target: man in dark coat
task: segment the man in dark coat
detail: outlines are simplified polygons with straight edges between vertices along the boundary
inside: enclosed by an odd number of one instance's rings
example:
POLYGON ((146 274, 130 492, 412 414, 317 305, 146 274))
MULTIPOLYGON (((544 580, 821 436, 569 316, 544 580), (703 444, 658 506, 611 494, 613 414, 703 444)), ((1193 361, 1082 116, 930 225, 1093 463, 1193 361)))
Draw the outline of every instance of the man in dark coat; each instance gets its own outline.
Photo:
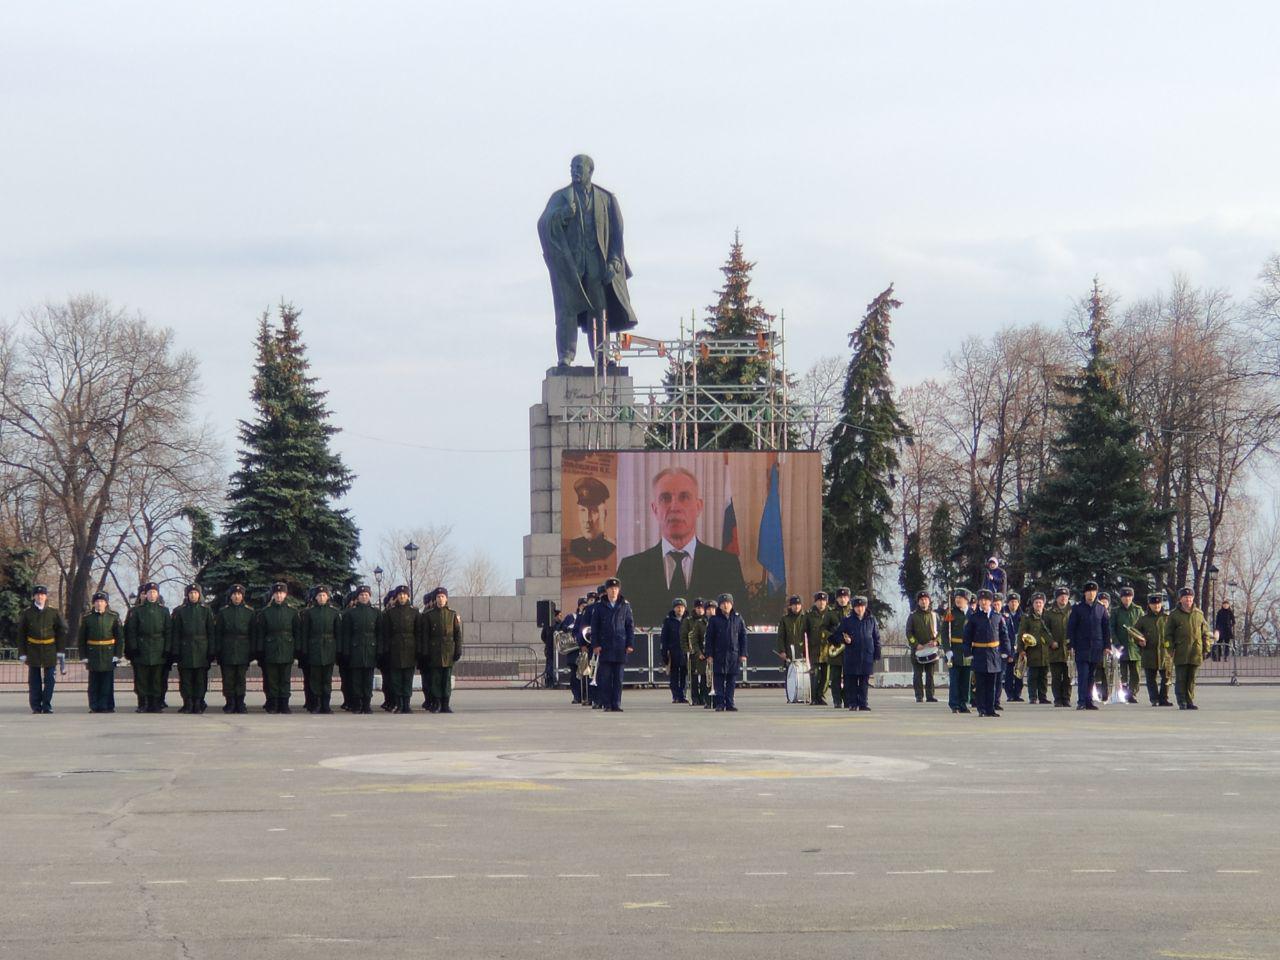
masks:
POLYGON ((65 648, 68 625, 58 609, 48 605, 48 589, 41 584, 33 588, 33 604, 22 611, 16 624, 17 646, 20 662, 25 663, 28 670, 29 704, 33 714, 52 714, 51 702, 55 683, 55 668, 60 666, 65 669, 65 648))
POLYGON ((411 703, 414 668, 417 661, 418 612, 412 604, 408 586, 401 585, 396 588, 392 605, 383 612, 380 622, 379 649, 387 665, 384 676, 391 689, 391 712, 405 714, 414 712, 411 703))
POLYGON ((969 591, 961 586, 954 591, 951 610, 944 616, 943 647, 946 653, 949 675, 949 690, 948 695, 949 707, 953 713, 969 713, 972 671, 964 640, 964 632, 970 612, 969 591))
POLYGON ((256 613, 255 622, 256 643, 261 656, 264 675, 265 708, 267 713, 288 714, 292 712, 290 706, 292 666, 297 654, 300 636, 300 623, 296 610, 288 604, 288 585, 282 581, 273 585, 270 603, 256 613))
POLYGON ((300 617, 300 646, 305 655, 314 702, 307 708, 310 713, 331 714, 332 676, 338 653, 338 639, 341 615, 336 606, 330 603, 330 592, 325 585, 317 585, 314 590, 314 603, 303 611, 300 617))
POLYGON ((1098 706, 1093 701, 1092 690, 1095 673, 1111 644, 1109 612, 1098 600, 1098 584, 1090 580, 1083 588, 1083 599, 1073 607, 1067 623, 1067 642, 1075 658, 1077 673, 1077 710, 1097 710, 1098 706))
POLYGON ((237 583, 230 588, 227 602, 214 616, 214 655, 220 667, 224 700, 223 713, 246 714, 246 673, 253 654, 253 637, 252 632, 254 612, 245 602, 245 587, 237 583))
POLYGON ((160 600, 158 584, 153 581, 142 585, 140 603, 130 611, 125 624, 126 653, 134 674, 135 691, 138 698, 137 712, 157 713, 164 709, 163 695, 166 684, 165 676, 171 627, 170 613, 160 600))
POLYGON ((536 227, 551 281, 556 323, 556 343, 558 366, 567 368, 575 360, 579 327, 586 333, 593 358, 600 339, 597 324, 606 323, 609 334, 629 330, 637 325, 626 282, 633 275, 625 257, 622 215, 615 195, 593 183, 594 161, 587 155, 577 155, 571 160, 570 173, 572 184, 551 195, 536 227))
POLYGON ((660 640, 660 655, 668 673, 670 689, 673 703, 688 703, 685 693, 687 673, 687 660, 681 645, 681 626, 688 605, 684 598, 676 598, 671 609, 663 623, 660 640))
POLYGON ((968 614, 963 634, 965 650, 971 658, 975 687, 975 706, 979 717, 993 718, 998 716, 996 709, 996 692, 1011 650, 1005 618, 993 608, 993 593, 989 590, 983 589, 978 592, 978 610, 968 614))
POLYGON ((343 613, 340 623, 339 649, 348 666, 352 700, 352 713, 371 714, 372 687, 374 670, 378 657, 378 629, 379 613, 371 604, 371 590, 366 584, 357 587, 355 604, 343 613))
POLYGON ((1234 636, 1235 617, 1229 598, 1224 598, 1215 617, 1215 629, 1217 633, 1217 639, 1213 647, 1213 657, 1215 661, 1229 659, 1234 636))
POLYGON ((745 597, 745 587, 738 556, 701 541, 696 534, 698 520, 704 507, 697 478, 684 467, 666 467, 652 478, 650 507, 659 529, 660 541, 647 550, 622 558, 616 576, 626 584, 637 623, 643 627, 658 627, 674 597, 694 595, 713 596, 723 592, 745 597))
POLYGON ((453 667, 462 656, 463 630, 461 617, 448 606, 448 590, 443 587, 436 587, 432 606, 423 612, 420 621, 421 652, 429 667, 428 679, 429 711, 447 714, 453 713, 450 704, 453 680, 453 667))
POLYGON ((604 483, 595 477, 585 476, 574 482, 573 489, 577 502, 578 516, 581 535, 569 541, 568 553, 573 560, 586 564, 603 561, 613 556, 616 545, 606 537, 610 491, 604 483))
POLYGON ((107 593, 95 592, 92 598, 90 612, 80 621, 77 646, 80 656, 88 671, 88 698, 90 713, 107 713, 115 711, 114 696, 114 676, 115 666, 123 656, 123 627, 117 614, 108 608, 107 593))
POLYGON ((682 623, 682 645, 686 652, 689 665, 690 685, 690 704, 708 709, 712 707, 707 673, 705 647, 705 636, 708 624, 706 612, 708 604, 701 598, 696 598, 691 612, 682 623))
POLYGON ((735 689, 738 672, 747 662, 747 633, 743 619, 734 609, 735 600, 732 594, 722 592, 717 599, 717 611, 709 618, 705 640, 705 650, 707 658, 712 663, 713 681, 713 702, 715 711, 737 712, 735 701, 735 689))
POLYGON ((212 612, 202 602, 202 591, 197 583, 187 585, 184 603, 173 611, 170 635, 169 659, 178 666, 182 704, 180 713, 201 714, 207 709, 206 699, 209 666, 214 654, 214 620, 212 612))
POLYGON ((852 711, 869 712, 868 694, 870 679, 874 672, 875 664, 881 657, 881 644, 877 621, 867 613, 867 597, 860 595, 853 598, 851 606, 852 612, 842 620, 837 636, 844 646, 843 659, 844 691, 842 701, 846 708, 852 711))
POLYGON ((634 649, 634 618, 630 604, 621 594, 621 586, 619 578, 609 578, 605 584, 605 596, 598 600, 591 613, 590 635, 597 661, 599 695, 602 710, 613 712, 622 712, 621 702, 623 674, 626 658, 634 649))

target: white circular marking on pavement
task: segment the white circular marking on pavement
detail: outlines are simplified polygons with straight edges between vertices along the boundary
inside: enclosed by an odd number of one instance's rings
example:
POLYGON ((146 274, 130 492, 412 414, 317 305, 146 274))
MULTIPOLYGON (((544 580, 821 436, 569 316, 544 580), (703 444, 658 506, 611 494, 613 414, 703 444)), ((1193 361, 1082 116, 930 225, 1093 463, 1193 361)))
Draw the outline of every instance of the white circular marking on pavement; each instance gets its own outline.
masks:
POLYGON ((668 750, 634 750, 434 751, 413 751, 343 756, 321 760, 321 766, 342 771, 382 775, 508 780, 621 780, 642 781, 851 778, 892 779, 919 773, 929 765, 920 761, 864 755, 801 751, 757 750, 668 750))

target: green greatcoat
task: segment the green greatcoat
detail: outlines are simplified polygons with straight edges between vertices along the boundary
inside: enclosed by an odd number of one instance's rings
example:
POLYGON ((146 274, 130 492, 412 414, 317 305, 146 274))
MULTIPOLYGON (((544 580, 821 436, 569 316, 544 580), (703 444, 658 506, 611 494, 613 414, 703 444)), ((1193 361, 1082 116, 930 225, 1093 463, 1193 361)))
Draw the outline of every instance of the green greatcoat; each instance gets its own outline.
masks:
POLYGON ((379 612, 370 604, 357 604, 343 612, 339 627, 339 651, 346 661, 348 667, 352 669, 371 669, 376 666, 377 658, 379 612))
POLYGON ((806 614, 806 633, 808 645, 808 656, 810 665, 828 663, 827 647, 831 635, 839 626, 841 618, 834 608, 830 606, 820 611, 815 603, 806 614))
POLYGON ((379 651, 383 656, 387 668, 395 670, 412 669, 416 667, 417 633, 417 623, 418 611, 409 603, 389 607, 384 611, 380 620, 379 651))
POLYGON ((787 660, 804 659, 804 636, 808 621, 807 614, 803 612, 793 613, 787 612, 780 620, 777 630, 775 647, 778 653, 784 656, 787 660))
POLYGON ((1194 606, 1190 612, 1185 612, 1178 608, 1171 612, 1168 617, 1167 636, 1168 643, 1172 650, 1174 666, 1200 665, 1209 652, 1211 637, 1207 621, 1202 612, 1194 606))
POLYGON ((445 669, 450 668, 462 657, 463 629, 460 616, 447 605, 443 608, 433 606, 423 613, 420 620, 421 640, 420 652, 431 668, 445 669))
POLYGON ((1126 608, 1122 602, 1112 607, 1110 614, 1110 628, 1113 646, 1125 648, 1125 658, 1130 661, 1137 662, 1141 657, 1141 649, 1125 627, 1132 627, 1137 630, 1136 624, 1141 619, 1143 612, 1136 603, 1132 603, 1126 608))
POLYGON ((87 661, 88 670, 96 672, 113 670, 113 658, 122 658, 124 654, 123 628, 118 615, 108 608, 101 614, 91 611, 84 616, 80 623, 77 644, 80 657, 87 661))
POLYGON ((126 652, 131 663, 140 666, 165 666, 171 628, 170 612, 161 602, 144 600, 131 610, 125 622, 126 652))
POLYGON ((1168 639, 1169 614, 1162 609, 1159 613, 1146 612, 1138 621, 1134 628, 1148 640, 1145 646, 1140 647, 1142 666, 1148 670, 1171 670, 1172 660, 1168 639))
POLYGON ((342 617, 337 607, 330 603, 322 605, 316 604, 304 610, 300 617, 300 629, 301 637, 300 650, 308 665, 320 667, 331 666, 336 662, 338 650, 338 639, 342 617))
POLYGON ((288 604, 272 601, 256 613, 256 652, 261 655, 264 663, 273 664, 291 664, 296 657, 299 637, 299 618, 295 609, 288 604))
POLYGON ((215 630, 213 614, 205 604, 185 601, 171 615, 172 623, 169 641, 170 659, 174 661, 180 669, 207 669, 211 660, 215 630))
POLYGON ((1044 620, 1050 631, 1050 648, 1048 654, 1048 663, 1068 663, 1067 636, 1067 625, 1071 608, 1070 603, 1060 608, 1056 603, 1051 607, 1045 607, 1044 620), (1055 650, 1051 647, 1054 643, 1058 644, 1055 650))
POLYGON ((253 647, 253 632, 254 610, 243 602, 239 604, 227 604, 220 609, 214 618, 214 646, 213 651, 220 665, 225 666, 247 666, 252 659, 253 647))
POLYGON ((1046 668, 1050 661, 1049 645, 1051 638, 1051 631, 1043 615, 1038 616, 1029 608, 1023 615, 1020 621, 1020 634, 1019 641, 1026 654, 1027 667, 1046 668), (1020 635, 1029 635, 1035 638, 1036 642, 1033 646, 1026 646, 1020 635))
POLYGON ((57 665, 57 654, 65 651, 67 624, 58 609, 47 604, 42 611, 33 604, 22 611, 16 624, 17 643, 19 656, 26 656, 28 667, 51 668, 57 665))

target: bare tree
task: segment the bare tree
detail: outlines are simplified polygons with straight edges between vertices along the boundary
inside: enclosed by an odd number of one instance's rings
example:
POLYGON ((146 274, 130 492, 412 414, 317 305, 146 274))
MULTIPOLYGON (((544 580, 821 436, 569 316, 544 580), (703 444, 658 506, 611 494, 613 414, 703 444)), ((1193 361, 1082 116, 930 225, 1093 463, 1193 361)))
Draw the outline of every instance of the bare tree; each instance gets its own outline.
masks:
POLYGON ((491 555, 481 550, 475 550, 457 571, 451 590, 458 596, 486 596, 499 594, 502 590, 503 583, 496 563, 491 555))
POLYGON ((847 369, 847 359, 832 355, 820 358, 799 378, 790 394, 793 412, 801 422, 799 444, 802 449, 824 451, 829 451, 831 435, 839 415, 842 391, 847 369))
POLYGON ((425 527, 401 528, 385 532, 377 541, 376 552, 362 560, 361 571, 372 581, 372 569, 382 567, 384 591, 400 584, 408 585, 412 578, 415 592, 422 593, 419 588, 446 585, 458 568, 456 550, 451 542, 453 534, 451 525, 431 524, 425 527), (411 543, 419 548, 413 565, 412 576, 404 547, 411 543))
POLYGON ((42 526, 50 540, 59 537, 55 556, 64 586, 67 623, 74 632, 87 600, 104 531, 123 494, 121 485, 131 463, 159 458, 159 450, 180 444, 198 386, 198 369, 194 355, 174 350, 172 331, 153 327, 140 317, 131 317, 96 296, 84 295, 28 312, 19 326, 0 330, 0 419, 11 438, 0 450, 4 465, 26 477, 37 493, 42 526))

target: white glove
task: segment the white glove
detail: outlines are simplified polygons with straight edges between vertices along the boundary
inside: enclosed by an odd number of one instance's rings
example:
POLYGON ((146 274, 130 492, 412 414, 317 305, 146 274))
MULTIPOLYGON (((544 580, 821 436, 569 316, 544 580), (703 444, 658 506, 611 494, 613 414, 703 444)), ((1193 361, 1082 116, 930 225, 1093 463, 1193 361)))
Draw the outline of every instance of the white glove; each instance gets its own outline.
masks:
POLYGON ((55 655, 59 661, 65 661, 66 657, 65 652, 59 652, 55 655))
POLYGON ((27 661, 27 656, 25 655, 20 655, 18 659, 19 659, 19 662, 24 663, 28 662, 27 661))
POLYGON ((116 665, 121 662, 121 658, 112 656, 112 666, 116 665))
POLYGON ((89 662, 87 656, 86 658, 81 658, 79 663, 86 664, 89 662))

